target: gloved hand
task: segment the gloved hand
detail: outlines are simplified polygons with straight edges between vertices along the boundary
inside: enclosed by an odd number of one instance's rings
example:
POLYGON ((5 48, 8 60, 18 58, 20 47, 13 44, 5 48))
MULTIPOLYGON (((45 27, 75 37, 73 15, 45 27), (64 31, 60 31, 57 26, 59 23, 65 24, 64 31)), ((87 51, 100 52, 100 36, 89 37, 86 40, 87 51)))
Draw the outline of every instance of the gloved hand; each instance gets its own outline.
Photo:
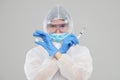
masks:
POLYGON ((38 30, 36 30, 33 34, 34 37, 37 37, 42 38, 43 41, 35 41, 36 44, 40 45, 47 50, 47 51, 49 55, 50 56, 54 56, 54 54, 56 54, 58 50, 52 43, 50 38, 48 34, 38 30))
POLYGON ((71 34, 67 36, 63 41, 61 48, 59 50, 62 54, 66 53, 72 45, 80 44, 79 43, 79 42, 77 38, 76 39, 75 35, 71 34))

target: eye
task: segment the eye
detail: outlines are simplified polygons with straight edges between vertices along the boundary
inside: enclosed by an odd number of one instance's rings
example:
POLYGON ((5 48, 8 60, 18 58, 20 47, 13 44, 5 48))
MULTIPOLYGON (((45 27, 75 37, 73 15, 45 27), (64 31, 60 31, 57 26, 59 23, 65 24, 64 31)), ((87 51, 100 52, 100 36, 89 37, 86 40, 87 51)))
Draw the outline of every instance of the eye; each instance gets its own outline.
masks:
POLYGON ((59 27, 64 28, 65 26, 65 24, 63 24, 59 27))
POLYGON ((57 26, 53 25, 50 25, 50 27, 55 28, 57 26))

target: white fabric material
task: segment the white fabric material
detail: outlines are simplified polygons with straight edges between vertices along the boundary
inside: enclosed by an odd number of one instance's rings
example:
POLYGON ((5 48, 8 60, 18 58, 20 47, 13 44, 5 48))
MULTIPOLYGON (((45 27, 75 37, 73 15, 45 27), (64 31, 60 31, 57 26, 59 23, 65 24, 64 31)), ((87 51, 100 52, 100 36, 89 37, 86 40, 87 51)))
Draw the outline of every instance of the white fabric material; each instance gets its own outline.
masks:
MULTIPOLYGON (((58 60, 57 60, 54 58, 49 56, 46 50, 40 46, 34 48, 27 52, 29 53, 26 54, 26 58, 24 66, 25 73, 27 77, 28 80, 88 80, 88 79, 90 76, 92 72, 92 59, 89 51, 87 47, 82 46, 78 45, 72 47, 68 50, 67 54, 62 54, 62 57, 58 60)), ((61 45, 58 43, 53 43, 58 49, 61 45)))

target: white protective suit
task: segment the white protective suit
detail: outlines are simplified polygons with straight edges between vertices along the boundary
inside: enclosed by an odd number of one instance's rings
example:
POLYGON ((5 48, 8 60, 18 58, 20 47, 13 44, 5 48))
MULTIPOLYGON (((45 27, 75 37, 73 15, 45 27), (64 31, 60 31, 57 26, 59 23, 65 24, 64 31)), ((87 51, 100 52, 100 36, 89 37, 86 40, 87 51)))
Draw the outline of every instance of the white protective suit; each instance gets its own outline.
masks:
MULTIPOLYGON (((47 51, 41 46, 34 47, 34 48, 27 52, 29 53, 26 54, 26 58, 24 66, 25 73, 27 77, 28 80, 88 80, 88 79, 90 76, 92 72, 92 59, 88 48, 84 46, 79 45, 75 45, 73 46, 68 50, 66 54, 62 54, 62 55, 59 60, 57 60, 53 57, 49 56, 47 51)), ((61 43, 53 42, 53 44, 54 44, 56 48, 60 48, 61 47, 61 43)), ((50 14, 52 15, 51 12, 50 14)))

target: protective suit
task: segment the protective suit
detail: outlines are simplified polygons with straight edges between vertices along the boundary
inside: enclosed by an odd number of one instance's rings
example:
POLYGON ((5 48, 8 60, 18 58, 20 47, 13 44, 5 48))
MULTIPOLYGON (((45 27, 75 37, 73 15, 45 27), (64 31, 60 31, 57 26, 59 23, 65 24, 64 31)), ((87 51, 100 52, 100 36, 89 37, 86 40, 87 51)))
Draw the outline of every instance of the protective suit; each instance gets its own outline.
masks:
MULTIPOLYGON (((47 41, 52 41, 52 43, 50 42, 46 43, 48 44, 44 44, 41 42, 38 46, 33 48, 27 52, 26 57, 25 63, 24 66, 25 73, 28 80, 88 80, 92 72, 92 58, 91 56, 88 48, 84 46, 79 45, 76 38, 74 41, 75 36, 72 35, 72 39, 67 36, 66 40, 67 43, 69 39, 74 40, 69 48, 69 49, 66 50, 64 43, 65 41, 63 41, 63 45, 61 42, 57 42, 50 40, 50 38, 45 38, 45 41, 48 39, 47 41), (54 57, 54 55, 59 49, 61 53, 63 53, 60 59, 56 60, 54 57), (48 45, 53 47, 45 48, 47 47, 43 45, 48 45), (71 45, 73 44, 75 44, 75 45, 71 45), (44 46, 39 46, 42 45, 44 46), (54 44, 54 48, 53 46, 54 44)), ((49 23, 51 23, 51 20, 54 19, 61 19, 61 18, 65 20, 65 23, 69 23, 69 33, 72 33, 73 24, 71 19, 69 15, 65 9, 60 6, 59 7, 57 6, 52 9, 46 17, 43 24, 44 32, 46 32, 44 35, 47 35, 47 37, 49 36, 46 28, 49 23)), ((43 36, 43 32, 39 32, 39 31, 34 34, 35 36, 42 33, 42 37, 43 36)), ((44 37, 43 40, 44 42, 44 37)))

